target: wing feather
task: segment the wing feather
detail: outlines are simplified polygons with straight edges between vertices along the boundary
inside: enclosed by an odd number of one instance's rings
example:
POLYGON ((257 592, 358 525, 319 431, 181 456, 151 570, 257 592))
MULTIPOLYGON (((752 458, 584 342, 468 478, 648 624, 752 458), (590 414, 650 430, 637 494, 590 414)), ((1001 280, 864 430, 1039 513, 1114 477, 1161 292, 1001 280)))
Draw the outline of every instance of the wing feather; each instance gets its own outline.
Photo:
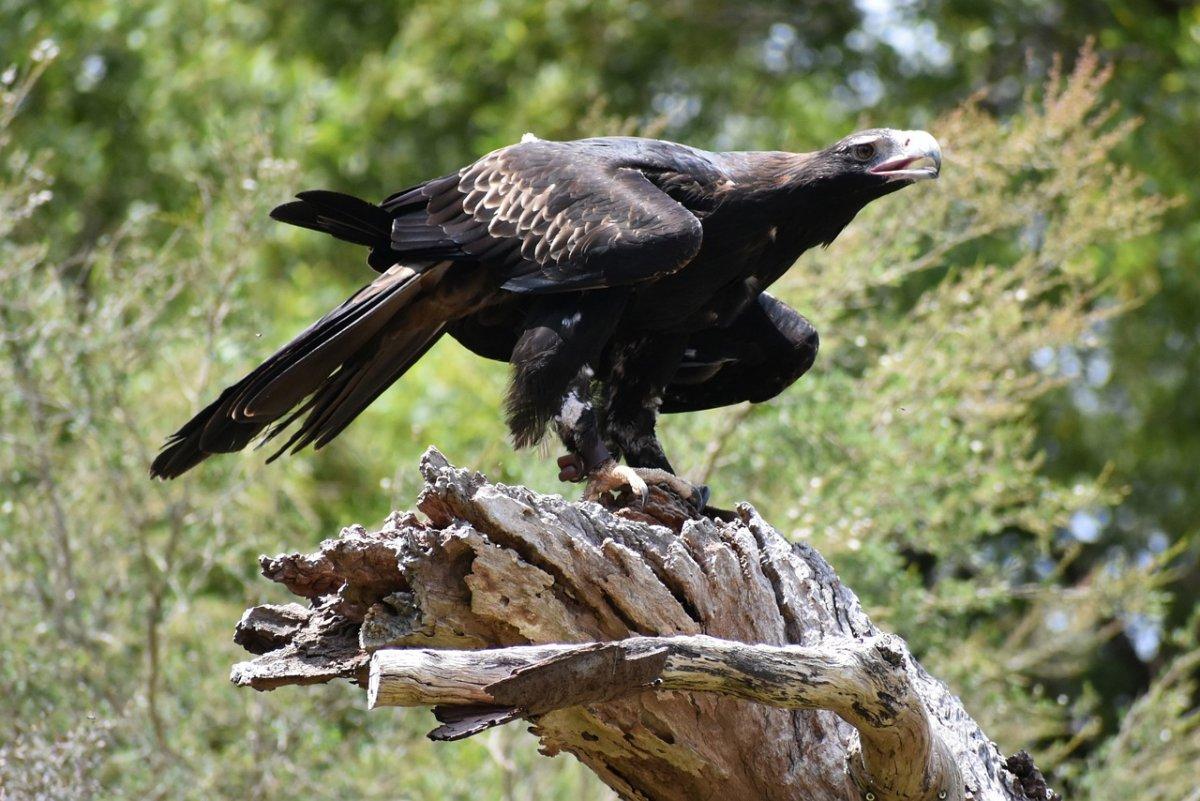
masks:
MULTIPOLYGON (((420 235, 437 242, 439 234, 454 242, 464 256, 494 262, 504 273, 503 289, 515 292, 559 292, 629 284, 665 276, 685 266, 700 249, 703 233, 700 220, 694 213, 649 180, 634 151, 582 142, 553 142, 538 140, 497 150, 460 171, 455 182, 443 178, 425 185, 427 201, 423 223, 435 227, 439 233, 420 235)), ((394 225, 392 238, 413 241, 412 223, 394 225)), ((398 195, 408 203, 411 194, 398 195)))

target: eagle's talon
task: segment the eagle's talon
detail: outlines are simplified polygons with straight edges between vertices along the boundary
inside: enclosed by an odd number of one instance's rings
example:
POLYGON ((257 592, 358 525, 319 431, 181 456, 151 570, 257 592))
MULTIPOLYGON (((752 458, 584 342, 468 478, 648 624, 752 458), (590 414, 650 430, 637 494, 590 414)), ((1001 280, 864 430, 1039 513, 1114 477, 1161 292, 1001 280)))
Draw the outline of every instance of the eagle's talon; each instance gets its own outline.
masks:
POLYGON ((595 501, 606 492, 628 488, 636 500, 636 504, 639 509, 644 509, 649 490, 645 480, 641 477, 636 469, 610 461, 602 464, 589 474, 583 500, 595 501))
POLYGON ((708 493, 707 485, 695 485, 681 478, 666 470, 646 468, 639 468, 635 470, 645 482, 662 485, 669 489, 682 500, 688 503, 694 504, 697 510, 702 510, 706 504, 708 493))
POLYGON ((703 510, 707 505, 710 489, 705 485, 695 485, 665 470, 648 468, 633 468, 610 461, 601 465, 588 476, 588 483, 584 495, 585 500, 596 500, 606 492, 619 490, 628 487, 634 499, 632 505, 644 511, 649 495, 649 484, 662 485, 699 510, 703 510))

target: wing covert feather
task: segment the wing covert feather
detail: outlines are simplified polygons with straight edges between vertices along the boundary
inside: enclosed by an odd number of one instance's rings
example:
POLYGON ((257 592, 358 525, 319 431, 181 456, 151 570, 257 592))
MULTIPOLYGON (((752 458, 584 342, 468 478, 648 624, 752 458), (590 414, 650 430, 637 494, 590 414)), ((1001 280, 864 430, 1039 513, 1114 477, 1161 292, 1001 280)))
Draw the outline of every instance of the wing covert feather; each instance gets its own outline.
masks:
POLYGON ((700 249, 703 232, 698 217, 651 182, 634 159, 620 158, 622 154, 539 140, 497 150, 457 174, 426 184, 428 219, 465 253, 499 265, 506 277, 503 288, 516 292, 548 293, 622 285, 659 278, 684 267, 700 249))

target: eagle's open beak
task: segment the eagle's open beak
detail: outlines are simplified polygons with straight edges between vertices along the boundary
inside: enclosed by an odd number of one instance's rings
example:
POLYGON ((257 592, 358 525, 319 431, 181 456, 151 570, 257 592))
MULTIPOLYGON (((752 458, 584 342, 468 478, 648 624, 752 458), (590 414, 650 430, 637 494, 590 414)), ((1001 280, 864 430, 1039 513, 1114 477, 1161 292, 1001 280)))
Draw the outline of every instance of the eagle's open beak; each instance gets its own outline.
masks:
POLYGON ((914 181, 937 178, 940 174, 941 160, 940 146, 934 137, 925 131, 904 131, 898 133, 898 138, 902 145, 900 153, 871 168, 870 173, 884 177, 889 181, 900 180, 914 181))

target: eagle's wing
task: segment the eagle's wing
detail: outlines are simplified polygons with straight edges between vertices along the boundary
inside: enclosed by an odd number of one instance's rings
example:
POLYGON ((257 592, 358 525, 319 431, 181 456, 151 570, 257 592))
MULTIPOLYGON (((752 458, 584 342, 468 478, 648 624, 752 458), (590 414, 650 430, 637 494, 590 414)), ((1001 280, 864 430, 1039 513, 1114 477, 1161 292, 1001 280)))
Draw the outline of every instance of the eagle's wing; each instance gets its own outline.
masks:
POLYGON ((495 151, 457 173, 398 194, 381 204, 396 216, 392 232, 393 248, 401 251, 420 229, 436 226, 463 254, 493 264, 504 271, 504 289, 516 292, 549 293, 630 284, 667 275, 686 265, 700 249, 703 231, 698 217, 654 184, 633 158, 623 158, 619 150, 581 148, 572 143, 533 141, 495 151), (405 214, 405 210, 423 204, 424 214, 405 214))

